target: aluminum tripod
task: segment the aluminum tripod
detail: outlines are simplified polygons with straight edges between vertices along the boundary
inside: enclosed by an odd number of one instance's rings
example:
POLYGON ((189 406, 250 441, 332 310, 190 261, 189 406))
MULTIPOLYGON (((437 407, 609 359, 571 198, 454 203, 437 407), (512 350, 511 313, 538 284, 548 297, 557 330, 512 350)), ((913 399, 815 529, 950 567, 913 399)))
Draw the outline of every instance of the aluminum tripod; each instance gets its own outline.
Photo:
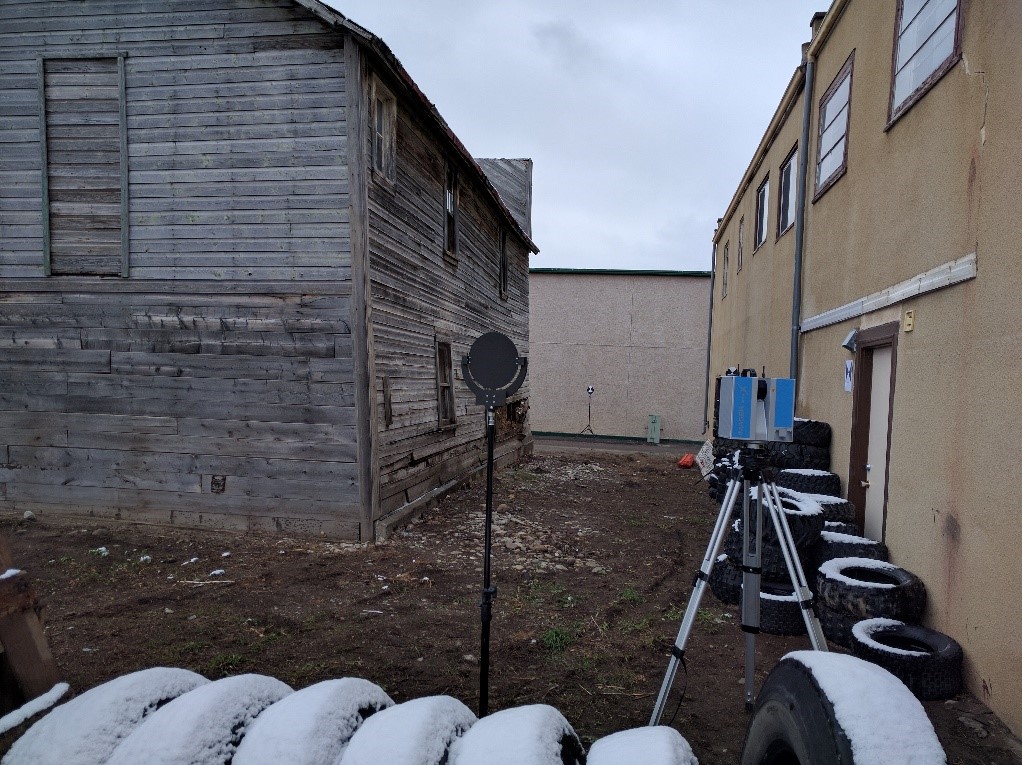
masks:
POLYGON ((746 633, 745 648, 745 688, 746 708, 751 710, 754 699, 755 640, 760 625, 760 594, 762 543, 764 518, 761 509, 766 508, 776 533, 795 595, 813 648, 822 651, 828 650, 821 626, 813 608, 813 600, 780 499, 762 444, 753 442, 736 454, 736 463, 705 556, 694 580, 694 585, 671 655, 666 674, 649 723, 652 727, 659 724, 679 666, 684 660, 685 648, 713 567, 716 562, 740 495, 743 517, 741 628, 746 633), (749 502, 754 489, 756 503, 749 502))

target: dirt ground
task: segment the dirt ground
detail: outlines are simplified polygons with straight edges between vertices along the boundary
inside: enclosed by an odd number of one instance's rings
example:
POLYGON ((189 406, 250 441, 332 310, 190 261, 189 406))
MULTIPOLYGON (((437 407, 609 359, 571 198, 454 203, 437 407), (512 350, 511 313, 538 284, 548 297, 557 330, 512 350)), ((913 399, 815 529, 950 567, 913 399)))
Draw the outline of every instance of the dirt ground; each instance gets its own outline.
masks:
MULTIPOLYGON (((380 684, 397 702, 430 694, 450 694, 477 708, 485 484, 481 481, 447 496, 438 507, 384 543, 373 546, 45 518, 6 525, 17 564, 29 572, 45 602, 46 632, 62 675, 78 693, 117 675, 151 666, 183 666, 213 678, 249 672, 273 675, 297 688, 328 678, 359 675, 380 684)), ((585 742, 648 721, 698 564, 705 550, 717 512, 696 472, 676 469, 674 452, 616 453, 542 447, 530 461, 497 475, 492 578, 498 589, 492 616, 490 710, 538 702, 553 704, 567 716, 585 742)), ((687 649, 688 678, 680 672, 666 717, 686 736, 703 765, 737 763, 747 723, 743 693, 743 641, 735 608, 721 605, 707 592, 687 649)), ((1018 743, 978 701, 966 694, 953 701, 926 704, 952 765, 1019 765, 1018 743)), ((808 647, 808 639, 765 636, 758 638, 757 686, 783 652, 808 647)), ((0 739, 3 752, 19 731, 0 739)))

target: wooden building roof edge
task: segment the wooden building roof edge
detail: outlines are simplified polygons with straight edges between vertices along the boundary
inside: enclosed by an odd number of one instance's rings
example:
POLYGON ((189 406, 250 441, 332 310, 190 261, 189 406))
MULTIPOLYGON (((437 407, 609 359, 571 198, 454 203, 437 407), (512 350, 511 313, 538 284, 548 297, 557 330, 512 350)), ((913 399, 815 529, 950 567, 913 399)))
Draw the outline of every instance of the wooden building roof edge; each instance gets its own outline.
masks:
POLYGON ((459 155, 462 162, 469 167, 505 219, 505 223, 527 246, 532 253, 538 253, 539 249, 528 234, 524 231, 508 208, 497 190, 478 163, 451 128, 435 106, 418 86, 396 56, 381 38, 319 0, 293 0, 326 23, 345 29, 376 55, 395 79, 402 83, 418 103, 422 111, 434 125, 450 142, 459 155))

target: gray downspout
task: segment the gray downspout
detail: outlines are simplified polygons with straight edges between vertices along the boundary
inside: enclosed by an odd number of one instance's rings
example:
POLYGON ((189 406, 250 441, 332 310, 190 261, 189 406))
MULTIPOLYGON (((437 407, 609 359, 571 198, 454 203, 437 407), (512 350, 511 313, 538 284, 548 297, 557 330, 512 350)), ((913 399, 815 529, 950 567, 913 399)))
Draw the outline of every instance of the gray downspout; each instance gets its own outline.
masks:
POLYGON ((802 270, 804 246, 808 165, 809 131, 811 119, 815 64, 813 57, 807 57, 805 65, 805 78, 803 92, 803 115, 797 184, 795 246, 793 274, 793 295, 790 352, 789 377, 797 379, 799 350, 800 323, 802 296, 802 270))
MULTIPOLYGON (((709 386, 710 376, 712 329, 713 325, 713 309, 717 242, 714 242, 711 258, 711 270, 710 289, 709 312, 704 389, 704 425, 702 434, 705 435, 709 427, 709 419, 707 414, 709 401, 709 386)), ((718 220, 718 227, 721 221, 718 220)))

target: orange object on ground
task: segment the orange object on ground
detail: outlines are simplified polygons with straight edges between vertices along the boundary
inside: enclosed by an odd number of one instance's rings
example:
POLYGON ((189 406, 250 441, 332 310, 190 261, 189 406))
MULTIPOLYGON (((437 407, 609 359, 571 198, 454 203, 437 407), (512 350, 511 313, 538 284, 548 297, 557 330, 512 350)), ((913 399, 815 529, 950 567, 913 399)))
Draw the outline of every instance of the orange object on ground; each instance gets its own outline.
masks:
POLYGON ((689 453, 684 455, 678 460, 677 467, 682 468, 688 469, 693 467, 695 463, 695 455, 689 453))

